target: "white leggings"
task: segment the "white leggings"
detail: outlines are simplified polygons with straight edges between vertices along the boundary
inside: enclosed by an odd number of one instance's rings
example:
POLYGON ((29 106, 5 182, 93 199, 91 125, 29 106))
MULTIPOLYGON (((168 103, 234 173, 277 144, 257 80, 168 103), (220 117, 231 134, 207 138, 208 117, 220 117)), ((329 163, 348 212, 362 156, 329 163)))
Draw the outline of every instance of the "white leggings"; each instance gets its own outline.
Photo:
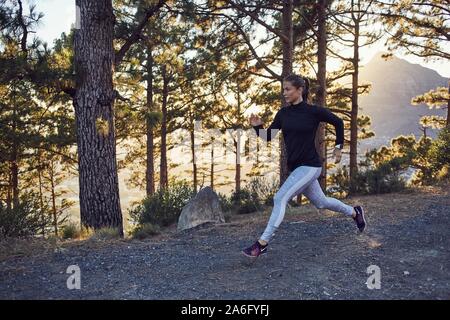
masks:
POLYGON ((325 196, 317 179, 318 179, 321 173, 322 169, 321 167, 301 166, 295 169, 289 176, 275 195, 274 198, 274 206, 267 226, 260 239, 269 242, 274 233, 281 223, 284 217, 287 204, 289 200, 301 193, 307 197, 316 208, 324 208, 351 216, 354 210, 352 206, 347 205, 336 199, 325 196))

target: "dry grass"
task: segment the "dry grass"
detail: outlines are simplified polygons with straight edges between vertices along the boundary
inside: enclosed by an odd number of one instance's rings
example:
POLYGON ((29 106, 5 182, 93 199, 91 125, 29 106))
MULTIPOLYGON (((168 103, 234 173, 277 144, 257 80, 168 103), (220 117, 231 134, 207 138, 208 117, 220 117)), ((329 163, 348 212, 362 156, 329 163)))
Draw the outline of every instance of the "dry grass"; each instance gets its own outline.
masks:
POLYGON ((8 259, 16 258, 25 257, 31 256, 37 254, 47 254, 52 253, 58 250, 61 245, 61 241, 54 237, 44 239, 9 239, 0 241, 0 261, 4 261, 8 259))
POLYGON ((99 236, 91 233, 84 233, 83 236, 76 239, 66 239, 66 240, 52 236, 47 238, 13 238, 5 239, 0 241, 0 262, 2 262, 10 259, 26 257, 41 256, 59 252, 63 252, 72 248, 81 247, 88 249, 97 249, 110 246, 115 243, 121 243, 128 242, 129 240, 116 237, 109 237, 109 233, 101 232, 99 236))
POLYGON ((152 223, 146 223, 136 228, 131 232, 130 231, 130 236, 134 239, 142 240, 148 238, 150 238, 161 233, 161 229, 159 226, 151 224, 152 223))

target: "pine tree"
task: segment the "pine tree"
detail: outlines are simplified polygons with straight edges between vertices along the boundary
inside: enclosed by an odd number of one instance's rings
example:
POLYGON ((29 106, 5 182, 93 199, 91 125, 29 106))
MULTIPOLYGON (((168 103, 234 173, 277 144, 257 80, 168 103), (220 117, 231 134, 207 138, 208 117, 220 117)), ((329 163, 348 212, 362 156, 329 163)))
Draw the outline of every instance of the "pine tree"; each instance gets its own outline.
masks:
POLYGON ((143 29, 151 16, 160 9, 165 1, 160 1, 146 10, 142 18, 115 54, 113 45, 115 16, 113 10, 112 0, 91 1, 77 0, 76 4, 80 11, 80 29, 75 31, 74 44, 75 57, 76 89, 74 96, 74 105, 77 122, 77 137, 80 190, 80 208, 82 224, 97 229, 103 227, 110 227, 115 228, 123 235, 122 217, 120 205, 116 159, 115 140, 114 102, 117 96, 113 84, 113 74, 114 68, 120 65, 126 53, 134 43, 138 41, 143 29))
POLYGON ((333 7, 333 19, 339 28, 344 31, 336 30, 333 34, 334 40, 341 45, 352 47, 353 53, 351 57, 345 57, 335 51, 337 50, 332 51, 334 55, 349 63, 352 69, 351 111, 350 130, 350 194, 355 190, 355 179, 358 169, 357 155, 358 137, 358 120, 359 70, 359 60, 360 62, 359 52, 361 48, 373 44, 381 38, 381 33, 373 30, 374 17, 370 15, 372 8, 372 1, 352 0, 349 6, 348 1, 337 1, 333 7))
POLYGON ((8 6, 1 5, 2 24, 0 36, 0 63, 4 69, 0 77, 0 123, 1 148, 0 163, 0 176, 3 181, 0 193, 9 210, 29 205, 20 203, 21 198, 31 203, 39 214, 41 234, 45 234, 50 214, 50 207, 45 200, 51 194, 53 202, 52 210, 56 229, 61 221, 58 217, 70 207, 71 203, 65 202, 63 210, 56 202, 63 194, 54 190, 66 174, 56 166, 64 162, 71 165, 76 163, 68 148, 75 143, 73 126, 74 122, 73 115, 65 104, 66 100, 56 93, 49 85, 58 75, 57 70, 70 59, 59 50, 58 42, 53 53, 37 38, 30 39, 29 35, 33 33, 36 25, 42 17, 41 13, 36 12, 35 7, 24 8, 22 1, 18 1, 8 6), (50 159, 59 158, 53 161, 52 180, 53 188, 49 190, 42 189, 45 171, 42 165, 43 154, 50 159), (38 194, 39 201, 34 201, 34 196, 28 197, 31 193, 38 194), (39 192, 35 193, 37 184, 39 192))

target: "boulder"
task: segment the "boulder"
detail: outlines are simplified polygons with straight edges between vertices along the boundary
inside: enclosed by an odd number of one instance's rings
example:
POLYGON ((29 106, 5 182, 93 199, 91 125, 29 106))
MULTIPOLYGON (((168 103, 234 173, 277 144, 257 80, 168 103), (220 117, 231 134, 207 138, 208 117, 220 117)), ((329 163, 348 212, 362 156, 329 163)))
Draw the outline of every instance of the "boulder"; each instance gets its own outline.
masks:
POLYGON ((208 222, 218 223, 224 223, 225 221, 224 215, 220 205, 219 198, 211 187, 207 186, 199 191, 195 197, 189 201, 187 205, 183 209, 178 221, 178 226, 177 228, 179 231, 189 229, 208 222))

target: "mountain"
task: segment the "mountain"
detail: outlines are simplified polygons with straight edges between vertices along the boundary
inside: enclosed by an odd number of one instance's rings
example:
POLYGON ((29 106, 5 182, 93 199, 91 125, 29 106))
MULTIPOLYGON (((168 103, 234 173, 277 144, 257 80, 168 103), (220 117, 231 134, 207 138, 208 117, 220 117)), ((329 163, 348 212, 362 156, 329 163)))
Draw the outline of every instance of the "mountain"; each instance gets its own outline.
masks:
MULTIPOLYGON (((422 115, 435 115, 446 116, 446 110, 438 109, 430 109, 425 105, 411 106, 411 98, 424 93, 439 86, 447 87, 449 79, 442 77, 435 71, 417 64, 413 64, 394 56, 386 61, 380 52, 368 63, 360 68, 360 83, 371 83, 372 87, 369 95, 359 96, 360 114, 369 115, 372 121, 372 130, 377 134, 374 138, 361 141, 359 145, 360 152, 370 147, 378 147, 384 144, 388 144, 391 139, 401 135, 413 134, 418 138, 422 133, 418 122, 422 115)), ((434 138, 438 130, 427 129, 427 134, 434 138)))

